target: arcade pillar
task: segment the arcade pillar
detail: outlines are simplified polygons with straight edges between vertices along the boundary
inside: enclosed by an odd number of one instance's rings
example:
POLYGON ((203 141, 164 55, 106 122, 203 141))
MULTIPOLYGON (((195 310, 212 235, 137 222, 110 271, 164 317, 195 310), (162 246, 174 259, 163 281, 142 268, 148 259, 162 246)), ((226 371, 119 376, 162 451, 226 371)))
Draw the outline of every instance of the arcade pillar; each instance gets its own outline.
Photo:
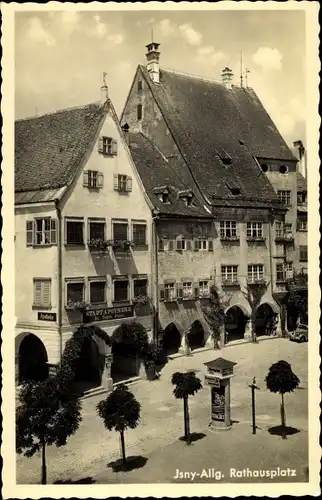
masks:
POLYGON ((113 358, 113 354, 109 353, 105 354, 104 365, 104 367, 102 375, 101 385, 109 392, 113 390, 113 380, 111 376, 111 367, 113 358))

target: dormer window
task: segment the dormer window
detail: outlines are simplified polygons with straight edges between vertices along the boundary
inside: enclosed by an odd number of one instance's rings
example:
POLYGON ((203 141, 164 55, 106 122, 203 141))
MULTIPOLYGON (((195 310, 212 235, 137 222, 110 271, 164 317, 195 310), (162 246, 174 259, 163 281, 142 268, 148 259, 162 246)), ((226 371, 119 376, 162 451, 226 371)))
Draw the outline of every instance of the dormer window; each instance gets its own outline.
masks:
POLYGON ((161 186, 153 188, 153 192, 158 196, 159 200, 163 203, 170 203, 169 197, 170 193, 170 191, 167 186, 161 186))
POLYGON ((228 181, 230 182, 226 182, 226 184, 230 191, 233 196, 235 196, 239 195, 241 191, 239 185, 235 182, 232 180, 228 181))
POLYGON ((159 197, 159 198, 162 202, 163 203, 168 203, 169 201, 169 193, 167 192, 163 192, 165 193, 161 193, 159 197))
POLYGON ((179 198, 184 202, 186 206, 192 206, 192 204, 194 196, 192 191, 191 190, 187 190, 185 191, 179 191, 178 194, 179 198))
POLYGON ((232 164, 232 158, 226 150, 222 149, 217 149, 217 154, 222 162, 225 166, 231 166, 232 164))

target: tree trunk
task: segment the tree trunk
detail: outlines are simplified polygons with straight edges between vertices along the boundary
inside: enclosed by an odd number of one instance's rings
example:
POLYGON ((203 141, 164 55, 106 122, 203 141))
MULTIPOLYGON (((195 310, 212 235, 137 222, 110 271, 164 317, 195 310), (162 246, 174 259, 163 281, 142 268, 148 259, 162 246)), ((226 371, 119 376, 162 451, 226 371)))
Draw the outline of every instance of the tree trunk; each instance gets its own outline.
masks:
POLYGON ((125 450, 125 446, 124 431, 120 431, 121 446, 122 456, 122 461, 124 465, 126 462, 125 450))
POLYGON ((187 442, 190 443, 190 429, 189 416, 188 401, 188 397, 184 397, 184 437, 187 442))
POLYGON ((281 414, 282 432, 282 438, 284 439, 286 438, 285 431, 286 422, 285 415, 284 397, 284 395, 285 394, 281 393, 281 414))
POLYGON ((46 461, 45 446, 45 442, 43 439, 42 444, 42 463, 41 480, 41 484, 47 484, 47 472, 46 461))

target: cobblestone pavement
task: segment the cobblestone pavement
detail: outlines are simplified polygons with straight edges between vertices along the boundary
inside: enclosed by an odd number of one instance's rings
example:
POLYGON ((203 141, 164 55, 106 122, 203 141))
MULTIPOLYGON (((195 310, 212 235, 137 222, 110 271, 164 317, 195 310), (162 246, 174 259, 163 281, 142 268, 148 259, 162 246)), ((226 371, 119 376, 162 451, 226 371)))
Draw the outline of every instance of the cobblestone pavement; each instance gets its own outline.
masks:
MULTIPOLYGON (((301 380, 300 388, 292 394, 285 396, 287 424, 307 432, 307 400, 308 396, 307 385, 307 345, 293 343, 285 339, 267 339, 255 344, 244 344, 228 346, 220 351, 209 351, 196 352, 190 357, 180 357, 169 361, 162 371, 160 379, 152 382, 142 380, 131 386, 131 390, 142 406, 140 427, 126 433, 126 447, 128 455, 147 455, 176 441, 183 432, 183 413, 182 402, 175 400, 172 394, 171 376, 175 371, 196 370, 203 381, 205 370, 203 363, 220 356, 236 362, 235 371, 236 376, 231 380, 231 409, 232 419, 242 425, 251 425, 250 391, 248 386, 255 375, 260 390, 256 392, 257 425, 264 428, 280 424, 280 397, 266 390, 264 380, 270 365, 282 359, 290 362, 294 371, 301 380)), ((106 431, 95 410, 97 402, 104 398, 102 394, 83 401, 83 420, 77 433, 70 438, 66 446, 62 448, 50 447, 47 452, 48 482, 92 476, 103 470, 108 462, 120 457, 119 437, 117 433, 106 431)), ((191 431, 201 432, 208 427, 210 412, 210 389, 204 385, 203 389, 189 400, 191 431)), ((40 457, 38 454, 31 458, 17 456, 17 484, 34 484, 39 482, 40 472, 40 457)))

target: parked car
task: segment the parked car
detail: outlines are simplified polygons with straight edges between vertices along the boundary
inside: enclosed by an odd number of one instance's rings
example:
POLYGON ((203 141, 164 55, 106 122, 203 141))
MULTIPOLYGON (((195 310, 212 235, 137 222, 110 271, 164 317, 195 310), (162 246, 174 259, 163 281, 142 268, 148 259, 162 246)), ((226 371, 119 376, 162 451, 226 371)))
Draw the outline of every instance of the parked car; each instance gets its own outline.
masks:
POLYGON ((291 332, 290 335, 290 339, 291 341, 302 342, 307 342, 308 340, 308 327, 307 325, 299 324, 295 331, 291 332))

